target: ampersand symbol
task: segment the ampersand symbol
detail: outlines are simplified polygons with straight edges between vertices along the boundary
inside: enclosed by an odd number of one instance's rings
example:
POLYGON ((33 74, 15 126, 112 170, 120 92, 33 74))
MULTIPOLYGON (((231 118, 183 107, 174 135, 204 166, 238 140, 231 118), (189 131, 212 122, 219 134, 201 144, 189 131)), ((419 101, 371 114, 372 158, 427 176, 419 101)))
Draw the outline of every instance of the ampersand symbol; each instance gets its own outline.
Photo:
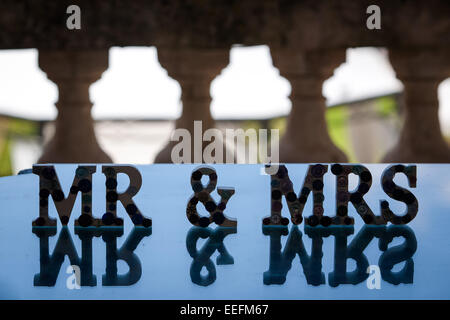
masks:
POLYGON ((222 227, 236 227, 238 222, 234 219, 231 219, 225 216, 223 212, 225 209, 228 201, 235 192, 234 188, 217 188, 217 192, 221 197, 220 202, 217 204, 210 194, 213 192, 217 184, 217 176, 216 172, 212 167, 206 166, 201 166, 194 170, 191 176, 191 184, 194 194, 187 204, 186 213, 188 219, 194 226, 207 227, 213 222, 222 227), (202 217, 198 214, 197 205, 199 201, 203 204, 205 208, 209 213, 211 217, 202 217), (209 181, 205 187, 201 181, 201 180, 204 175, 209 176, 209 181))
POLYGON ((210 228, 206 228, 192 227, 189 231, 186 240, 186 246, 189 254, 193 259, 190 269, 191 280, 196 284, 203 286, 207 286, 213 283, 216 279, 216 269, 211 257, 216 251, 220 252, 216 259, 216 265, 227 265, 234 264, 234 259, 227 250, 223 242, 228 235, 236 233, 236 228, 227 228, 219 227, 214 230, 210 228), (200 238, 208 240, 206 242, 200 250, 197 249, 197 244, 200 238), (207 271, 207 275, 202 275, 201 271, 205 267, 207 271))

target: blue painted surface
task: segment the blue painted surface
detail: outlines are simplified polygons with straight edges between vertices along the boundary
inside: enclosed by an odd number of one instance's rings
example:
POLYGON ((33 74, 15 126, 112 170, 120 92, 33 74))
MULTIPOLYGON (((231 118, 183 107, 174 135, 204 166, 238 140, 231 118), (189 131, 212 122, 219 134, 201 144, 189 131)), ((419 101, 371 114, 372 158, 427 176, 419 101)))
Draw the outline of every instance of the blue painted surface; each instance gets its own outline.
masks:
MULTIPOLYGON (((225 214, 238 220, 237 229, 211 227, 207 229, 192 228, 185 215, 186 204, 193 192, 190 183, 190 174, 197 165, 150 165, 138 167, 143 177, 143 186, 134 200, 142 212, 154 220, 151 230, 135 229, 119 202, 118 215, 124 218, 124 228, 111 231, 74 229, 73 221, 80 213, 80 196, 78 196, 68 227, 63 229, 59 222, 56 230, 32 230, 31 222, 38 216, 38 177, 32 174, 0 178, 0 298, 5 299, 450 299, 450 165, 418 165, 417 189, 410 189, 405 176, 397 175, 396 183, 411 190, 419 200, 419 214, 407 227, 365 227, 353 206, 349 205, 349 215, 355 217, 355 227, 307 228, 302 224, 297 228, 290 225, 286 228, 262 228, 262 218, 270 214, 270 177, 261 173, 263 165, 216 165, 219 186, 235 187, 237 193, 229 200, 225 214), (69 258, 65 257, 59 270, 58 263, 40 260, 48 236, 48 252, 53 253, 58 239, 61 252, 74 248, 77 252, 70 257, 78 264, 82 253, 82 238, 85 242, 85 256, 92 254, 92 273, 96 278, 84 279, 89 286, 83 286, 78 290, 67 290, 69 258), (380 265, 384 271, 380 289, 369 290, 364 276, 367 265, 380 265), (339 273, 346 264, 348 273, 354 270, 356 263, 351 259, 345 262, 345 245, 358 260, 360 272, 348 278, 358 284, 335 284, 343 280, 339 273), (130 275, 115 277, 114 262, 116 243, 119 257, 125 257, 133 267, 130 275), (399 260, 406 261, 407 271, 402 277, 386 273, 386 266, 399 260), (204 265, 211 273, 202 277, 200 271, 204 265), (40 261, 47 270, 40 275, 40 261), (394 285, 398 280, 411 283, 394 285), (389 244, 389 236, 398 235, 389 244), (92 252, 88 240, 92 235, 92 252), (312 256, 312 242, 316 245, 312 256), (362 248, 364 256, 359 254, 362 248)), ((376 215, 380 213, 379 200, 388 199, 394 212, 403 212, 405 205, 387 197, 379 184, 381 173, 388 165, 366 165, 373 175, 373 184, 365 199, 376 215)), ((104 178, 99 167, 93 177, 93 213, 98 217, 104 213, 104 178)), ((325 214, 334 215, 335 209, 334 189, 335 177, 329 172, 324 176, 325 214)), ((57 165, 56 169, 65 193, 68 193, 76 165, 57 165)), ((301 188, 307 165, 287 165, 296 192, 301 188)), ((129 266, 120 260, 117 264, 118 274, 126 274, 129 266)), ((119 192, 126 188, 129 179, 119 174, 119 192)), ((310 215, 312 198, 309 198, 303 215, 310 215)), ((405 266, 405 262, 396 263, 392 271, 399 271, 405 266)), ((50 200, 49 215, 57 218, 56 211, 50 200)), ((350 175, 350 189, 356 185, 356 176, 350 175)), ((283 216, 289 216, 287 205, 283 206, 283 216)), ((207 214, 199 204, 200 214, 207 214)), ((220 197, 213 191, 213 196, 216 200, 220 197)))

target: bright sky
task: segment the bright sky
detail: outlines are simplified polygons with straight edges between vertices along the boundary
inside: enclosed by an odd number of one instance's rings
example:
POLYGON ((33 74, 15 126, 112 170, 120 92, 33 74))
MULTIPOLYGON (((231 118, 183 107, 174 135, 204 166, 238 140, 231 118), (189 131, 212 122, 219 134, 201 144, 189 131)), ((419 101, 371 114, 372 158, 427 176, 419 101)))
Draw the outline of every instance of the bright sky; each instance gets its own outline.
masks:
MULTIPOLYGON (((180 88, 177 82, 169 77, 157 60, 156 47, 129 47, 125 48, 111 48, 110 55, 109 68, 100 80, 90 87, 91 99, 94 103, 93 116, 98 119, 105 118, 139 117, 154 118, 176 118, 181 114, 180 88)), ((278 70, 273 67, 268 46, 256 46, 254 47, 233 47, 230 52, 230 63, 212 83, 211 92, 213 98, 212 113, 214 118, 262 118, 289 113, 291 103, 288 98, 290 87, 289 82, 280 76, 278 70)), ((35 119, 53 119, 56 115, 54 104, 57 99, 57 88, 37 66, 37 49, 0 51, 0 112, 35 119)), ((373 48, 359 48, 347 50, 347 59, 324 84, 323 92, 328 104, 334 104, 342 101, 362 98, 401 90, 402 85, 396 78, 386 56, 386 50, 373 48)), ((450 79, 446 79, 439 88, 441 122, 445 132, 450 134, 450 79)))

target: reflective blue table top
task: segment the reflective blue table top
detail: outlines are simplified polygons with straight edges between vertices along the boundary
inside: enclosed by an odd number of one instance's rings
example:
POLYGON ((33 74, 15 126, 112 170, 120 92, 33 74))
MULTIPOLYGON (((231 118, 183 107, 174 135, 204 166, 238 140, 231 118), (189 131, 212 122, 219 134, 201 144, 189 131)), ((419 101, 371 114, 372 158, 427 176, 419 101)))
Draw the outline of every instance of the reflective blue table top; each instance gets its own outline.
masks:
MULTIPOLYGON (((193 193, 190 182, 191 173, 198 165, 155 165, 137 166, 143 177, 143 186, 134 199, 141 211, 153 221, 152 228, 135 227, 118 202, 118 215, 124 218, 124 228, 74 228, 74 219, 79 216, 81 202, 78 196, 69 224, 64 229, 58 220, 57 228, 32 228, 32 221, 38 217, 39 197, 39 177, 33 174, 0 178, 0 299, 450 299, 450 165, 417 165, 417 188, 409 188, 405 175, 396 175, 395 182, 413 192, 419 202, 419 213, 407 226, 392 226, 380 227, 366 226, 350 203, 348 214, 356 219, 354 227, 305 227, 305 223, 295 226, 291 223, 285 227, 263 227, 262 219, 270 214, 270 176, 262 174, 264 165, 214 165, 218 176, 218 186, 234 187, 236 191, 228 203, 225 214, 238 220, 237 228, 225 228, 211 225, 207 228, 193 227, 186 217, 186 205, 193 193), (89 275, 91 265, 93 277, 85 276, 81 289, 69 289, 73 270, 69 266, 78 262, 89 275), (382 270, 378 289, 373 288, 378 271, 382 270)), ((387 164, 365 165, 372 173, 374 183, 364 198, 375 214, 379 214, 379 200, 389 199, 393 211, 403 212, 405 205, 388 197, 380 187, 380 177, 387 164)), ((93 215, 102 216, 105 206, 105 179, 99 167, 93 177, 93 215)), ((324 176, 325 214, 335 216, 335 177, 329 172, 324 176)), ((55 165, 64 193, 70 188, 76 165, 55 165)), ((296 193, 301 188, 308 165, 287 164, 296 193)), ((118 175, 118 192, 128 186, 127 176, 118 175)), ((309 216, 313 210, 310 196, 303 214, 309 216)), ((350 174, 350 190, 357 185, 357 177, 350 174)), ((58 217, 52 202, 49 206, 49 216, 58 217)), ((283 206, 283 216, 289 217, 288 207, 283 206)), ((215 190, 211 195, 216 201, 219 197, 215 190)), ((200 214, 208 214, 199 204, 200 214)))

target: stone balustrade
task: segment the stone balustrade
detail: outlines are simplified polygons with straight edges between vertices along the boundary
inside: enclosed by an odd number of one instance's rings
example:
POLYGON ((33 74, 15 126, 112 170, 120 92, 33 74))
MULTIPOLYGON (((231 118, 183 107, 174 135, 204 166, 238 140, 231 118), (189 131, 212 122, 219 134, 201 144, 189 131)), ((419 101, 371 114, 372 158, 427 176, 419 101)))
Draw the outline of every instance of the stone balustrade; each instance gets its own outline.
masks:
POLYGON ((55 130, 50 142, 46 145, 43 153, 38 161, 42 163, 107 163, 112 162, 110 157, 100 148, 96 138, 91 112, 92 104, 89 97, 89 88, 91 84, 99 79, 104 71, 108 68, 108 50, 94 50, 90 51, 39 51, 39 66, 46 73, 48 78, 58 86, 59 97, 56 106, 58 110, 58 114, 54 124, 55 130))
MULTIPOLYGON (((176 128, 184 128, 191 132, 194 120, 202 120, 204 130, 216 126, 209 110, 210 100, 210 83, 228 64, 229 47, 237 44, 246 46, 266 44, 270 47, 274 65, 291 84, 292 110, 288 120, 287 129, 280 145, 280 162, 344 162, 348 159, 331 141, 325 121, 325 104, 321 93, 323 83, 345 59, 345 49, 350 47, 375 46, 388 48, 392 65, 404 87, 405 108, 403 125, 398 143, 384 158, 384 162, 450 162, 450 152, 441 132, 438 119, 437 87, 450 73, 450 2, 446 0, 412 1, 325 1, 293 0, 199 1, 191 0, 153 1, 133 0, 125 2, 92 0, 70 1, 53 1, 35 0, 21 1, 5 0, 0 3, 0 49, 35 48, 39 49, 39 66, 59 88, 58 116, 55 122, 55 135, 46 147, 39 162, 111 162, 110 158, 102 151, 95 138, 88 87, 108 68, 108 49, 113 46, 157 46, 160 63, 181 86, 183 109, 181 117, 176 122, 176 128), (80 5, 82 12, 82 29, 74 31, 65 28, 66 8, 71 4, 80 5), (376 3, 381 9, 381 30, 370 30, 366 27, 367 7, 376 3)), ((174 142, 169 142, 156 158, 156 162, 170 162, 170 152, 174 142)))

